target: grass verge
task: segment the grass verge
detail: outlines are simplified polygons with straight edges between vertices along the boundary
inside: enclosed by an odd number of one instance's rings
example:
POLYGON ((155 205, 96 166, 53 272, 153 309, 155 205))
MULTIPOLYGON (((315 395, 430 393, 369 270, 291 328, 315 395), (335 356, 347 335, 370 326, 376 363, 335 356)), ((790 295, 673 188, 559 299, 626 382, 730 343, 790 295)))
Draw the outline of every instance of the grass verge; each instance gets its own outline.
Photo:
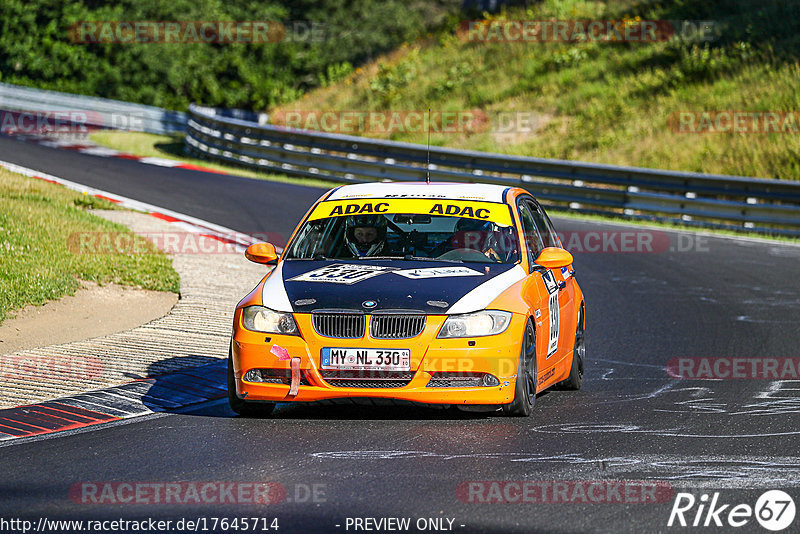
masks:
POLYGON ((0 168, 0 322, 12 315, 13 311, 30 304, 37 305, 72 294, 80 287, 80 280, 136 286, 146 289, 179 292, 179 278, 168 257, 141 237, 140 249, 149 252, 141 254, 75 253, 70 248, 70 236, 83 232, 99 232, 132 233, 125 227, 90 214, 90 209, 116 209, 112 203, 87 195, 83 195, 57 185, 19 175, 0 168))

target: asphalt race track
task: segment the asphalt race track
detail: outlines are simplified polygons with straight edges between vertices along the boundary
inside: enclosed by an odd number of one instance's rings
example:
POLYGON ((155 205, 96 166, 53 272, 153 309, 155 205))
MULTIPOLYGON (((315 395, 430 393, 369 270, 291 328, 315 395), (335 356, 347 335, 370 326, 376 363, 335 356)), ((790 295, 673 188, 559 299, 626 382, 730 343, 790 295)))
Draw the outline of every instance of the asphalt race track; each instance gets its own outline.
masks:
MULTIPOLYGON (((271 419, 236 418, 224 402, 214 402, 186 412, 156 415, 70 434, 0 446, 0 507, 3 517, 62 519, 178 519, 217 518, 252 517, 278 518, 281 532, 357 532, 353 518, 410 518, 413 533, 420 517, 445 520, 420 523, 427 531, 486 532, 604 532, 707 531, 766 532, 753 518, 741 529, 666 527, 676 494, 687 491, 697 497, 719 493, 719 504, 754 504, 765 490, 783 489, 797 501, 800 494, 800 381, 757 379, 694 380, 672 378, 665 369, 670 359, 691 357, 774 358, 800 357, 800 247, 561 219, 555 219, 557 229, 586 246, 592 233, 647 232, 663 245, 653 252, 575 252, 575 270, 587 301, 587 376, 580 392, 551 391, 539 396, 531 418, 396 406, 280 406, 271 419), (274 504, 84 504, 74 491, 82 482, 277 482, 286 489, 285 498, 274 504), (667 492, 655 503, 620 502, 613 491, 597 502, 584 502, 571 491, 582 483, 605 481, 651 481, 667 492), (568 503, 552 494, 548 502, 492 503, 491 483, 470 487, 469 481, 530 481, 552 490, 554 482, 571 482, 568 503)), ((0 160, 8 161, 243 231, 287 233, 323 190, 89 156, 0 137, 0 160)), ((697 505, 685 517, 693 522, 697 505)))

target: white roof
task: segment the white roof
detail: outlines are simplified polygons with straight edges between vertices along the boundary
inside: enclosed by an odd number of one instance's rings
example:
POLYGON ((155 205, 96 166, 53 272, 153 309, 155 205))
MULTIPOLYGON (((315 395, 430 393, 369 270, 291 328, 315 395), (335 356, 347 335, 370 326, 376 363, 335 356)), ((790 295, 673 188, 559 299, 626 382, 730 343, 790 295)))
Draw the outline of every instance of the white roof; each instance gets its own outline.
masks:
POLYGON ((326 200, 342 200, 356 198, 385 198, 389 197, 404 198, 439 198, 453 200, 471 200, 503 203, 503 192, 509 187, 500 185, 461 183, 433 182, 429 184, 418 182, 391 182, 389 183, 371 183, 355 184, 343 186, 334 191, 326 200))

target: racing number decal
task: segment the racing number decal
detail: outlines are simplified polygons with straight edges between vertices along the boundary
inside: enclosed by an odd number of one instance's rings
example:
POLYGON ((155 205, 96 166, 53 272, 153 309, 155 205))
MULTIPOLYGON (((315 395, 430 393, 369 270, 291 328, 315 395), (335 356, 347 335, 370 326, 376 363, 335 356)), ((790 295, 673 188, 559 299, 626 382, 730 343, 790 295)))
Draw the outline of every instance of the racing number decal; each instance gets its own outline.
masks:
POLYGON ((549 295, 548 303, 549 313, 549 341, 547 354, 547 358, 551 357, 557 349, 560 326, 560 313, 558 297, 558 284, 552 272, 549 270, 541 274, 549 295))
POLYGON ((361 281, 384 273, 393 269, 386 267, 368 265, 334 264, 317 269, 289 279, 289 281, 322 282, 344 284, 350 285, 361 281))
POLYGON ((550 326, 549 341, 547 357, 548 358, 554 354, 557 348, 560 325, 560 314, 558 298, 558 293, 556 292, 549 295, 550 326))

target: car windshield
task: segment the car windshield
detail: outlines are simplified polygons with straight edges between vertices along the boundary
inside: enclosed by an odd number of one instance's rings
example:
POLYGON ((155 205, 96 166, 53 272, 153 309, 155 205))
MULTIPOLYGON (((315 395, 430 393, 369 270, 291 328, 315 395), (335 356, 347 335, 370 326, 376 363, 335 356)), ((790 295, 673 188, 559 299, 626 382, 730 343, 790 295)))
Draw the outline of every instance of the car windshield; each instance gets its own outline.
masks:
POLYGON ((491 221, 467 217, 413 213, 381 213, 364 215, 327 217, 308 220, 298 232, 286 252, 285 259, 364 259, 387 258, 414 261, 435 260, 457 262, 497 263, 516 263, 519 258, 519 249, 513 226, 506 226, 491 221))

